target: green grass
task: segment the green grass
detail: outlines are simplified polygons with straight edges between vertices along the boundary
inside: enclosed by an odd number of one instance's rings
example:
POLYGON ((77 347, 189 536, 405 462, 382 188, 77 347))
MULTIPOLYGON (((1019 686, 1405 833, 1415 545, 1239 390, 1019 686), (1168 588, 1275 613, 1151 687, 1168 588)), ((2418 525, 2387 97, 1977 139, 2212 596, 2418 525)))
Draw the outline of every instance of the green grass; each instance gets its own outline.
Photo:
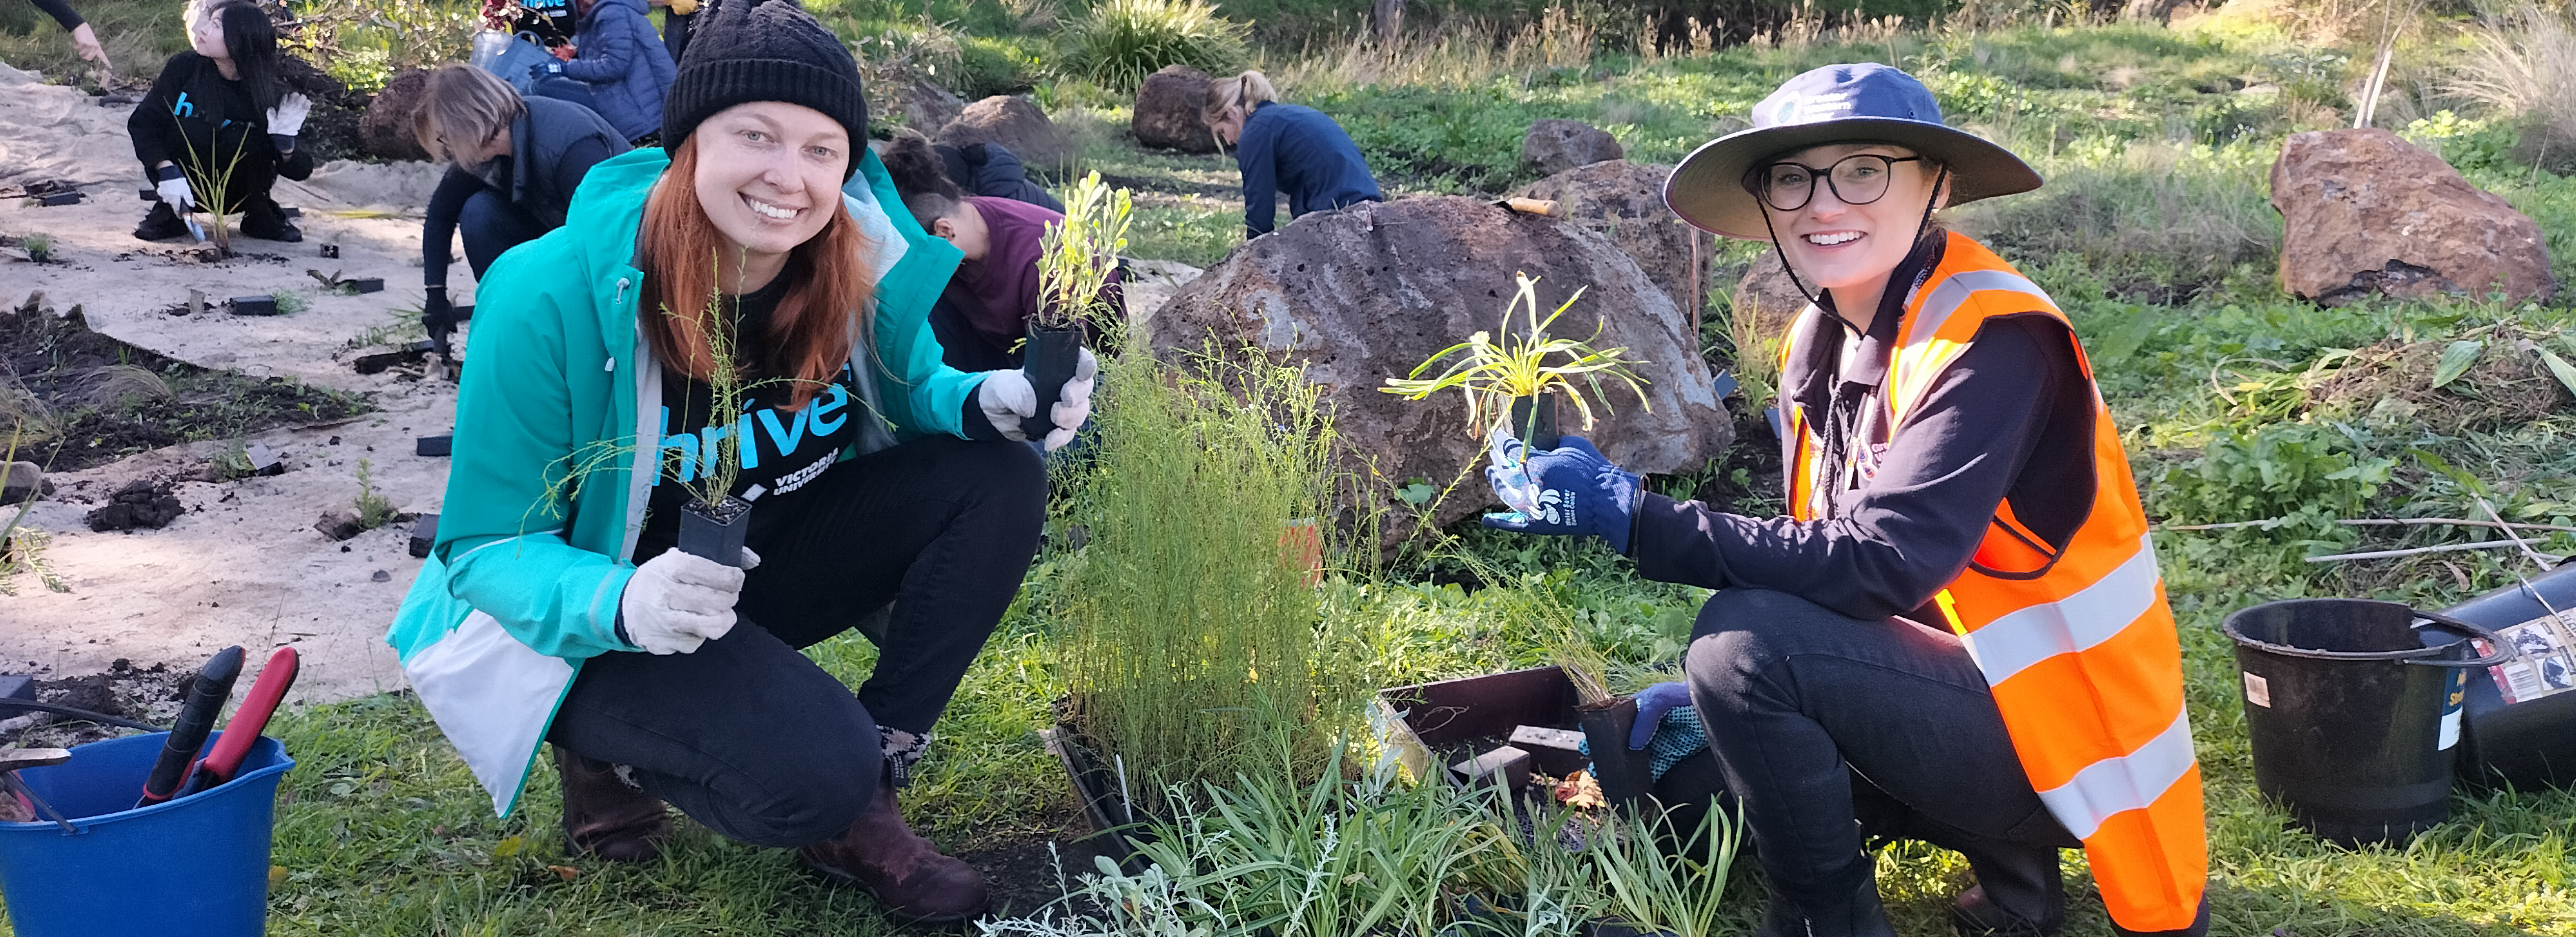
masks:
MULTIPOLYGON (((2440 607, 2512 580, 2514 556, 2478 550, 2359 563, 2307 564, 2309 554, 2487 539, 2449 528, 2358 528, 2325 523, 2338 516, 2479 516, 2472 491, 2416 452, 2465 470, 2506 516, 2559 525, 2576 521, 2576 409, 2560 396, 2537 419, 2453 432, 2366 399, 2336 405, 2308 393, 2362 349, 2389 342, 2442 342, 2502 323, 2541 336, 2576 331, 2568 305, 2378 302, 2324 310, 2283 295, 2273 278, 2280 236, 2262 178, 2286 133, 2349 123, 2344 95, 2363 55, 2236 24, 2172 30, 2140 25, 1911 32, 1875 41, 1649 58, 1608 52, 1579 67, 1546 67, 1535 53, 1444 45, 1392 66, 1276 39, 1352 17, 1297 0, 1240 0, 1219 11, 1260 25, 1264 62, 1292 100, 1321 107, 1349 127, 1390 193, 1501 192, 1532 178, 1517 162, 1520 135, 1536 117, 1577 117, 1611 129, 1639 161, 1668 162, 1739 122, 1748 107, 1791 73, 1836 60, 1893 60, 1926 77, 1956 121, 2012 144, 2051 180, 2043 191, 1952 212, 1951 221, 1997 245, 2072 315, 2123 430, 2150 515, 2177 523, 2294 517, 2281 529, 2159 533, 2156 543, 2185 648, 2191 707, 2209 795, 2217 934, 2576 935, 2576 795, 2558 791, 2454 798, 2452 822, 2402 848, 2341 849, 2307 837, 2255 794, 2232 656, 2217 624, 2229 611, 2272 598, 2352 594, 2440 607)), ((785 852, 734 846, 688 824, 665 862, 629 870, 562 858, 550 770, 541 763, 520 816, 499 822, 416 701, 387 695, 290 712, 278 731, 300 760, 280 809, 273 934, 871 934, 891 931, 863 897, 814 885, 785 852)), ((1621 690, 1668 677, 1703 592, 1635 579, 1632 565, 1592 546, 1466 530, 1442 557, 1326 585, 1318 596, 1326 624, 1348 635, 1365 686, 1386 686, 1548 662, 1569 638, 1599 650, 1621 690), (1467 564, 1494 586, 1472 593, 1426 581, 1467 564)), ((1051 613, 1071 558, 1052 553, 1041 562, 944 719, 908 811, 944 847, 971 850, 1063 832, 1075 812, 1062 774, 1035 735, 1068 685, 1057 663, 1067 627, 1051 613)), ((1139 190, 1129 253, 1205 266, 1242 239, 1231 159, 1143 153, 1120 141, 1127 99, 1086 82, 1038 79, 1049 31, 1079 8, 932 0, 928 14, 961 34, 972 82, 1026 81, 1084 143, 1079 164, 1139 190)), ((2561 280, 2576 282, 2576 181, 2518 162, 2514 124, 2459 101, 2406 131, 2542 224, 2561 280)), ((1958 856, 1916 844, 1882 851, 1879 874, 1900 934, 1946 934, 1945 907, 1968 873, 1958 856)), ((919 24, 925 7, 867 0, 815 0, 814 9, 848 37, 919 24)), ((2076 937, 2110 933, 2078 852, 2067 853, 2076 937)), ((875 660, 864 640, 844 636, 809 653, 854 686, 875 660)), ((14 36, 0 7, 0 59, 59 35, 14 36)), ((1738 874, 1736 927, 1749 929, 1758 891, 1738 874)), ((2364 374, 2392 397, 2422 375, 2364 374)), ((83 9, 101 19, 140 4, 98 0, 83 9)), ((1507 12, 1498 4, 1458 8, 1450 22, 1507 12)), ((1753 249, 1737 243, 1719 254, 1739 271, 1753 249)), ((2576 538, 2559 535, 2541 549, 2576 553, 2576 538)), ((2438 405, 2473 409, 2493 403, 2445 396, 2438 405)))

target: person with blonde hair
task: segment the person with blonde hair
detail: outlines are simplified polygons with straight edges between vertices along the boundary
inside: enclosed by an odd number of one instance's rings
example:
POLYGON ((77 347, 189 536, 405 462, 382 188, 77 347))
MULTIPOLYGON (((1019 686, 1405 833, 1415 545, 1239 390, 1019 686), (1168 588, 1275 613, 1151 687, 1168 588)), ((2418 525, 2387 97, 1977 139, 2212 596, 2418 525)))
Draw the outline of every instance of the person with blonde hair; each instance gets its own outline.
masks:
POLYGON ((1257 70, 1212 81, 1202 117, 1222 143, 1235 145, 1244 191, 1247 235, 1257 237, 1274 229, 1277 192, 1289 195, 1291 218, 1384 198, 1356 144, 1333 119, 1314 109, 1280 102, 1269 79, 1257 70))
POLYGON ((576 104, 543 97, 523 97, 495 76, 469 65, 449 65, 432 72, 414 116, 414 135, 434 158, 451 164, 429 203, 423 228, 422 261, 427 298, 422 311, 430 337, 443 351, 454 320, 445 287, 452 243, 461 227, 467 261, 478 282, 503 252, 563 225, 577 187, 593 166, 630 148, 623 135, 595 112, 576 104))

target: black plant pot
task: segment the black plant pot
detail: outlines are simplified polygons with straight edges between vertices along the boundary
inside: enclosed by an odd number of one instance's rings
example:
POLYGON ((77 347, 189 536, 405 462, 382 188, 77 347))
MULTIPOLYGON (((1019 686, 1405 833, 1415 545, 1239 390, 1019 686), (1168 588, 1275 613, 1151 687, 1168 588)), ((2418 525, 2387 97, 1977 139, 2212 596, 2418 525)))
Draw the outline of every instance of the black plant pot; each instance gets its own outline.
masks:
POLYGON ((1073 789, 1100 841, 1095 844, 1101 854, 1125 866, 1139 854, 1134 840, 1150 838, 1151 832, 1143 826, 1130 797, 1129 783, 1121 777, 1120 764, 1102 753, 1102 748, 1071 721, 1071 704, 1069 698, 1057 702, 1058 724, 1052 729, 1041 732, 1041 737, 1066 771, 1073 789))
POLYGON ((1082 337, 1079 328, 1043 328, 1033 321, 1029 326, 1022 367, 1036 394, 1035 415, 1023 419, 1022 432, 1032 440, 1040 440, 1055 428, 1051 418, 1051 407, 1060 400, 1060 392, 1064 384, 1073 378, 1079 365, 1082 337))
POLYGON ((738 497, 728 496, 712 507, 694 498, 682 507, 677 546, 684 552, 732 567, 740 567, 752 504, 738 497))
POLYGON ((1541 394, 1534 397, 1516 397, 1512 399, 1509 416, 1511 431, 1532 450, 1548 450, 1557 448, 1560 442, 1557 415, 1557 395, 1541 394))
POLYGON ((1633 807, 1653 789, 1649 752, 1630 749, 1627 743, 1638 715, 1638 708, 1634 697, 1620 697, 1605 702, 1578 707, 1578 721, 1592 751, 1595 776, 1607 801, 1613 805, 1633 807))

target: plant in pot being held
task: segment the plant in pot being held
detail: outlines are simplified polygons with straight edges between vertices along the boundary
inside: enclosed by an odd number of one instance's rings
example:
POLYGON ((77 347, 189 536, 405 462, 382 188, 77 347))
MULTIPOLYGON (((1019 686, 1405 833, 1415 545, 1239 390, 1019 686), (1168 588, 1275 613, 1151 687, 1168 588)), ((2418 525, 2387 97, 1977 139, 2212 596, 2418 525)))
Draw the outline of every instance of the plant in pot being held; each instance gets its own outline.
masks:
POLYGON ((1035 415, 1024 419, 1023 430, 1030 439, 1040 439, 1055 428, 1049 416, 1065 383, 1076 375, 1086 325, 1106 335, 1122 326, 1106 292, 1125 244, 1132 208, 1132 195, 1127 189, 1109 189, 1095 170, 1066 192, 1064 220, 1048 224, 1041 239, 1039 309, 1030 317, 1022 367, 1037 395, 1035 415))
POLYGON ((1589 341, 1549 335, 1549 330, 1584 293, 1579 289, 1544 319, 1538 317, 1537 278, 1519 272, 1516 295, 1507 303, 1499 330, 1501 338, 1482 330, 1430 357, 1404 378, 1389 378, 1380 391, 1419 401, 1443 390, 1458 389, 1467 399, 1470 432, 1485 430, 1489 412, 1498 429, 1527 442, 1531 448, 1552 449, 1557 445, 1555 402, 1559 397, 1573 402, 1587 431, 1594 425, 1593 397, 1609 408, 1603 379, 1627 385, 1643 407, 1651 409, 1633 365, 1648 363, 1626 359, 1626 347, 1595 349, 1589 341), (1514 314, 1522 314, 1527 327, 1516 335, 1512 329, 1514 314), (1433 377, 1422 376, 1446 362, 1448 367, 1433 377))

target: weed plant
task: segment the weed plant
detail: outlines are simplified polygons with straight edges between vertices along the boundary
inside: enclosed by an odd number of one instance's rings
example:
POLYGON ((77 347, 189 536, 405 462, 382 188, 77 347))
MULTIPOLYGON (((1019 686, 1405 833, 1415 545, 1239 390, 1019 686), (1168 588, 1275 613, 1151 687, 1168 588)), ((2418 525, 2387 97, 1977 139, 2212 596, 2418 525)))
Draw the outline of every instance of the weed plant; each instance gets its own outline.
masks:
POLYGON ((1168 65, 1186 65, 1218 76, 1236 71, 1251 58, 1245 41, 1249 27, 1225 18, 1208 0, 1100 0, 1064 31, 1055 67, 1061 76, 1089 81, 1116 92, 1132 92, 1153 72, 1168 65))
POLYGON ((371 461, 361 458, 358 463, 356 476, 359 488, 355 501, 355 514, 362 529, 370 530, 378 528, 393 520, 397 513, 396 506, 373 486, 371 461))
POLYGON ((1330 504, 1332 420, 1297 369, 1204 360, 1193 366, 1157 363, 1133 337, 1129 349, 1104 367, 1098 422, 1101 442, 1097 464, 1084 476, 1068 519, 1088 531, 1088 546, 1072 559, 1057 599, 1068 681, 1081 728, 1143 782, 1137 789, 1153 810, 1165 784, 1190 785, 1275 769, 1283 751, 1302 778, 1322 770, 1332 731, 1344 727, 1358 696, 1351 662, 1319 652, 1320 606, 1287 524, 1326 515, 1330 504))

